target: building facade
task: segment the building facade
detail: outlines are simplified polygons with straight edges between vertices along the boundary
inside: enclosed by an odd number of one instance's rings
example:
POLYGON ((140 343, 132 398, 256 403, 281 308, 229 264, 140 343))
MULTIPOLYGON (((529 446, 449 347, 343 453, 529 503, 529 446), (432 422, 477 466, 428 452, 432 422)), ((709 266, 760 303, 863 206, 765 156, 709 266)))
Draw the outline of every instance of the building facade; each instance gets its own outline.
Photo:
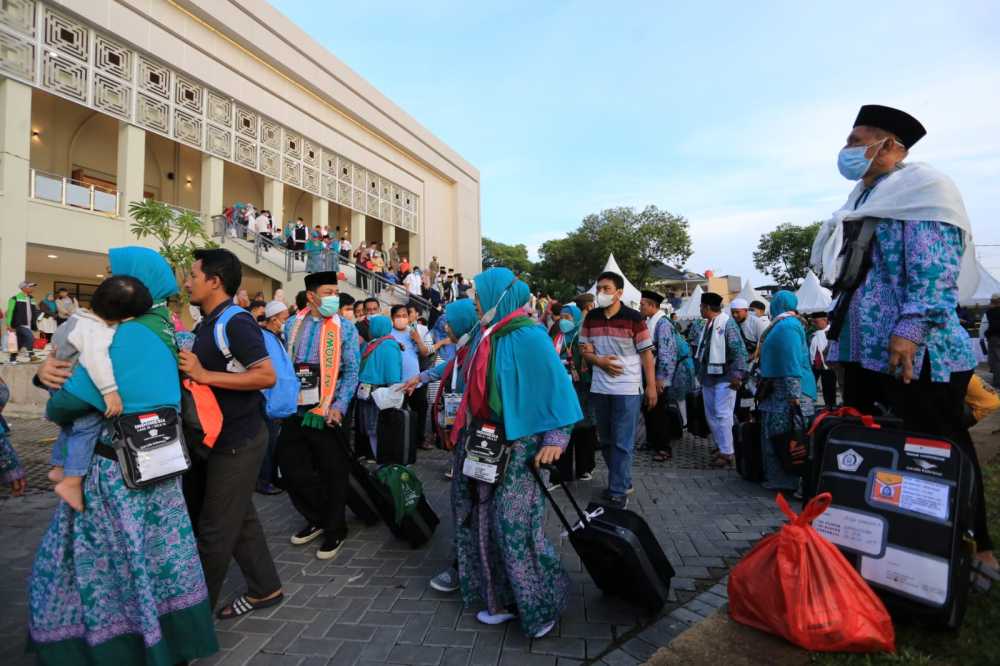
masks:
MULTIPOLYGON (((399 242, 401 253, 418 266, 436 255, 442 264, 472 275, 480 267, 479 172, 263 0, 5 0, 0 6, 0 291, 6 298, 26 276, 46 291, 64 283, 83 295, 105 275, 108 248, 135 242, 127 215, 129 203, 149 198, 195 212, 206 221, 238 201, 271 211, 276 223, 302 219, 359 241, 399 242)), ((247 268, 245 286, 270 294, 288 279, 279 265, 261 261, 247 268)))

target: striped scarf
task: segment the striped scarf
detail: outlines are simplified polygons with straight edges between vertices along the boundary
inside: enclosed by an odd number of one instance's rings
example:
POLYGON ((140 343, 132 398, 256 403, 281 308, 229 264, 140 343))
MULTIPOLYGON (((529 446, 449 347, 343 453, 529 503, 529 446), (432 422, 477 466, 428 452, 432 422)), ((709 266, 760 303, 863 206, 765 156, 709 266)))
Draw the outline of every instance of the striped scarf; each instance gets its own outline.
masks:
MULTIPOLYGON (((304 414, 302 420, 302 426, 320 429, 325 428, 325 417, 333 401, 340 368, 341 342, 341 328, 337 315, 323 319, 321 326, 319 351, 320 379, 320 402, 313 408, 304 414)), ((288 347, 293 359, 295 358, 295 347, 302 324, 309 314, 309 310, 303 310, 297 316, 289 335, 288 347)))

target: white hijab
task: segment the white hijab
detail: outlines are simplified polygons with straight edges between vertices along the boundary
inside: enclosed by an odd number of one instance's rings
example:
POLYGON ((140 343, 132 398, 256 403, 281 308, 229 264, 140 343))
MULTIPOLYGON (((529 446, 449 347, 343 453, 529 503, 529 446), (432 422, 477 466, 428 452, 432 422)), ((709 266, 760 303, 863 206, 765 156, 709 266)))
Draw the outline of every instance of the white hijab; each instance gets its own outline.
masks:
POLYGON ((902 220, 932 220, 955 226, 962 230, 964 248, 958 285, 960 299, 972 296, 978 286, 979 274, 976 266, 971 224, 960 193, 952 180, 926 163, 912 163, 903 165, 878 182, 866 201, 855 209, 854 204, 865 189, 864 181, 859 181, 842 207, 833 213, 832 217, 823 224, 813 244, 810 262, 825 286, 832 286, 840 271, 844 221, 871 217, 902 220))

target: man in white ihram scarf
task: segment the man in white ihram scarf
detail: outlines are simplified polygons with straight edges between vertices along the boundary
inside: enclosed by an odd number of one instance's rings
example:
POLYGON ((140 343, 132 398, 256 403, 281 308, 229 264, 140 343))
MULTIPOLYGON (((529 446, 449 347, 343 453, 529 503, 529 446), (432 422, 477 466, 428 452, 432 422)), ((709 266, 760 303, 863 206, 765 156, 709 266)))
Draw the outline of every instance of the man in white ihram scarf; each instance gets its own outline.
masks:
POLYGON ((903 111, 880 105, 863 105, 838 159, 839 172, 848 180, 859 181, 844 204, 822 227, 813 248, 812 262, 826 284, 837 285, 826 360, 844 365, 844 403, 865 413, 874 413, 877 404, 892 408, 907 430, 948 437, 975 462, 978 511, 974 523, 979 560, 987 566, 997 567, 987 527, 979 466, 967 429, 963 425, 963 401, 975 362, 956 312, 960 296, 974 292, 978 282, 970 222, 957 187, 949 178, 926 164, 904 162, 914 144, 927 133, 919 121, 903 111), (850 261, 863 256, 864 263, 850 261))

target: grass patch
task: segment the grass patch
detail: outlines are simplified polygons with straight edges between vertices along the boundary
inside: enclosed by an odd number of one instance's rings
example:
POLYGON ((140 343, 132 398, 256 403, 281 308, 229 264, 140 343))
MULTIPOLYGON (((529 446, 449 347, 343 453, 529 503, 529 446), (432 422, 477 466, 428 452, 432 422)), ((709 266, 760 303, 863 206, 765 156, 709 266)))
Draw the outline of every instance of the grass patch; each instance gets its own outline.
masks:
MULTIPOLYGON (((1000 664, 1000 586, 995 585, 987 595, 970 593, 967 610, 962 627, 958 632, 937 631, 901 623, 895 624, 897 652, 892 655, 825 654, 819 653, 812 655, 811 663, 821 666, 856 666, 943 665, 966 666, 1000 664)), ((996 539, 1000 534, 1000 458, 983 468, 985 491, 991 533, 996 539)))

